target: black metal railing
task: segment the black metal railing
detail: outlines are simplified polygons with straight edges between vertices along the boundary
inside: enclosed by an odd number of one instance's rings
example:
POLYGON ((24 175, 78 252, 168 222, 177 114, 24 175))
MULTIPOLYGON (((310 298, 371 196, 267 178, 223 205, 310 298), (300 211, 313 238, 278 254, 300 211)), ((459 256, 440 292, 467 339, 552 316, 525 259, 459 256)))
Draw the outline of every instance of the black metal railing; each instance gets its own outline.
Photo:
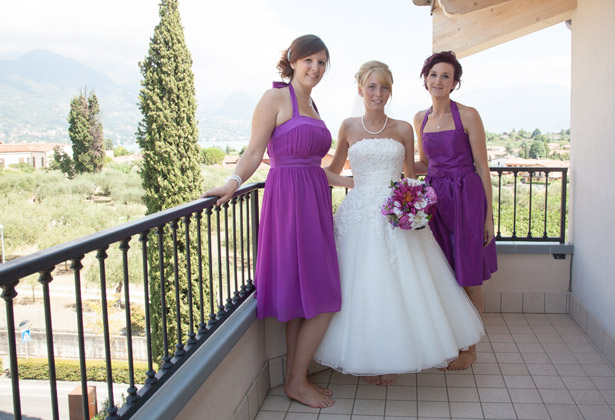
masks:
MULTIPOLYGON (((567 220, 567 189, 568 181, 567 176, 568 168, 506 167, 491 167, 493 191, 493 206, 495 234, 496 241, 558 242, 562 243, 566 242, 567 220)), ((338 187, 331 190, 334 208, 340 203, 342 197, 348 193, 348 189, 338 187)))
POLYGON ((558 242, 563 244, 566 240, 567 222, 567 202, 568 168, 538 167, 492 167, 493 201, 494 224, 496 241, 558 242))
POLYGON ((212 334, 254 290, 253 279, 259 221, 259 192, 264 183, 244 185, 227 204, 215 207, 215 198, 201 199, 14 260, 0 265, 0 286, 5 300, 14 419, 23 419, 14 310, 16 287, 24 277, 38 273, 43 292, 46 342, 51 402, 51 417, 55 420, 59 417, 51 302, 53 294, 53 271, 57 265, 69 262, 74 277, 83 418, 89 418, 86 367, 88 357, 84 341, 85 334, 82 286, 86 270, 96 272, 100 286, 100 298, 97 303, 101 308, 105 353, 107 396, 106 419, 128 419, 212 334), (106 269, 112 258, 107 252, 116 247, 120 252, 114 257, 121 261, 120 279, 123 287, 124 330, 128 365, 128 384, 126 401, 120 406, 114 399, 114 380, 112 370, 111 338, 108 302, 109 274, 106 269), (143 383, 137 384, 134 365, 132 321, 135 311, 130 308, 136 288, 141 283, 147 348, 147 371, 143 383), (155 354, 152 344, 154 327, 162 334, 162 354, 155 354), (130 259, 142 262, 138 279, 130 269, 130 259), (152 302, 151 293, 153 280, 160 292, 160 302, 152 302), (187 277, 187 290, 180 290, 180 271, 187 277), (152 305, 158 305, 159 320, 153 322, 152 305), (137 237, 140 244, 135 251, 131 251, 130 240, 137 237), (150 240, 155 248, 150 250, 150 240))

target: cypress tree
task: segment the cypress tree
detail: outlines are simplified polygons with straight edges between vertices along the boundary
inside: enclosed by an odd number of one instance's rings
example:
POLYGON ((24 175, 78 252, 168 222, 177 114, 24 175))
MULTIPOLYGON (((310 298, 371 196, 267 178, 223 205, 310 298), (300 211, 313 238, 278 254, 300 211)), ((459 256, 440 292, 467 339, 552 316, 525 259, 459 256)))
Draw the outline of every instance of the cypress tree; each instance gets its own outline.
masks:
POLYGON ((96 95, 92 92, 86 99, 87 90, 74 97, 71 101, 68 119, 69 125, 69 136, 72 142, 74 166, 75 172, 79 173, 90 172, 97 172, 102 169, 104 160, 104 144, 102 123, 99 120, 100 109, 96 95))
MULTIPOLYGON (((139 105, 143 118, 139 125, 137 139, 143 154, 142 182, 145 192, 144 201, 150 214, 197 199, 201 191, 200 156, 196 115, 196 104, 191 55, 186 45, 177 0, 161 0, 159 7, 160 20, 151 39, 148 53, 144 61, 139 63, 142 77, 139 105)), ((178 243, 178 264, 179 290, 181 298, 179 309, 175 303, 175 273, 173 269, 173 245, 169 227, 165 228, 163 249, 165 262, 164 269, 166 300, 166 308, 161 308, 161 297, 157 237, 150 234, 149 258, 150 267, 150 300, 153 347, 154 357, 163 356, 161 315, 163 310, 167 313, 168 326, 167 331, 171 353, 173 343, 177 344, 175 322, 177 312, 181 313, 182 325, 182 342, 187 334, 188 316, 188 284, 186 268, 186 250, 183 241, 186 226, 180 221, 177 233, 178 243)), ((197 276, 193 274, 193 295, 197 289, 197 276)), ((197 299, 193 299, 194 314, 198 313, 197 299)), ((191 249, 191 257, 197 254, 191 249)), ((196 270, 194 261, 191 266, 196 270)), ((197 238, 193 232, 191 238, 197 238)))
POLYGON ((99 172, 103 168, 105 154, 104 149, 104 143, 103 126, 99 119, 100 107, 96 96, 93 92, 88 98, 88 114, 89 130, 91 138, 91 141, 88 153, 90 160, 90 164, 94 172, 99 172))

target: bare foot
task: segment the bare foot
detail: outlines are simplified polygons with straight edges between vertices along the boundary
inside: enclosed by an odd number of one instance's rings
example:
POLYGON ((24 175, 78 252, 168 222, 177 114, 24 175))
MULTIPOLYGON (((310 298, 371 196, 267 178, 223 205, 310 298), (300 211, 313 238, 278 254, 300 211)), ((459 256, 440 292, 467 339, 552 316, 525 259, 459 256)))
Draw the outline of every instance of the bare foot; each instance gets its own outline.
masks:
POLYGON ((326 408, 334 405, 334 401, 327 396, 316 390, 316 388, 306 380, 302 381, 294 381, 296 382, 289 381, 285 387, 285 391, 288 397, 308 406, 315 408, 326 408))
POLYGON ((476 350, 468 350, 466 351, 461 351, 458 358, 450 362, 447 368, 449 370, 461 370, 468 369, 476 359, 476 350))
MULTIPOLYGON (((327 388, 321 386, 310 381, 308 381, 309 383, 315 390, 324 395, 330 397, 333 395, 333 391, 327 388)), ((284 387, 285 391, 288 385, 285 382, 284 387)))
POLYGON ((379 385, 381 384, 380 381, 381 376, 379 375, 375 376, 362 376, 363 380, 372 385, 379 385))
POLYGON ((333 391, 325 387, 323 387, 319 385, 312 382, 310 382, 310 386, 311 384, 317 391, 326 396, 330 397, 333 395, 333 391))
POLYGON ((395 384, 397 380, 397 374, 387 374, 383 375, 380 375, 380 385, 385 386, 389 386, 395 384))

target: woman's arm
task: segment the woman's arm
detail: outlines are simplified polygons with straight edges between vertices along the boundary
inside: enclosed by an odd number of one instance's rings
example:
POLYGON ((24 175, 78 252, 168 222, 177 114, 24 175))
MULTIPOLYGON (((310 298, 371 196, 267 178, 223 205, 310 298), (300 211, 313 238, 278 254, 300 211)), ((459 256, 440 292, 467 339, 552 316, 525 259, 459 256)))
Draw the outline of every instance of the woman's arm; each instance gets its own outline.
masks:
POLYGON ((339 175, 343 169, 347 159, 349 146, 347 132, 348 131, 349 119, 343 121, 338 132, 338 138, 336 151, 329 166, 324 168, 329 184, 333 186, 339 186, 353 189, 354 185, 352 178, 339 175))
POLYGON ((399 128, 399 134, 402 140, 405 147, 405 152, 403 168, 405 177, 409 178, 416 179, 416 175, 414 157, 414 137, 412 125, 405 121, 400 121, 399 128))
POLYGON ((463 106, 460 114, 462 118, 462 123, 467 130, 476 170, 482 182, 487 202, 487 212, 485 221, 484 236, 484 245, 486 246, 493 240, 494 236, 492 196, 492 188, 490 172, 488 164, 488 158, 486 146, 486 140, 484 127, 480 116, 475 108, 463 106))
MULTIPOLYGON (((276 89, 271 89, 266 92, 257 105, 253 114, 250 140, 247 147, 243 155, 240 159, 235 169, 234 174, 239 176, 244 181, 251 177, 261 163, 267 144, 276 125, 276 118, 280 108, 281 100, 280 92, 276 89)), ((240 185, 234 179, 229 179, 225 185, 213 188, 203 193, 201 197, 217 196, 221 198, 215 204, 220 205, 228 201, 233 195, 240 185)))
POLYGON ((417 146, 419 154, 419 161, 415 161, 415 167, 416 173, 421 175, 426 174, 428 170, 429 162, 423 150, 422 143, 422 134, 421 130, 422 122, 424 118, 426 111, 419 111, 415 116, 413 121, 415 129, 416 134, 417 146))

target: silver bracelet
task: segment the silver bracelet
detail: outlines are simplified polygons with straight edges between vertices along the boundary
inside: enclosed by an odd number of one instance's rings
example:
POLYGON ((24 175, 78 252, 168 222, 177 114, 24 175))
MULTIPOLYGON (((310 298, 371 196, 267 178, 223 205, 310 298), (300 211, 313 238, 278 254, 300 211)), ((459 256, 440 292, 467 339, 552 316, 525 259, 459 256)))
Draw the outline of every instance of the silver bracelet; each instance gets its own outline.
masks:
POLYGON ((234 174, 230 176, 227 178, 227 182, 231 180, 233 180, 237 182, 238 186, 237 188, 241 187, 241 186, 243 182, 240 176, 234 174))

